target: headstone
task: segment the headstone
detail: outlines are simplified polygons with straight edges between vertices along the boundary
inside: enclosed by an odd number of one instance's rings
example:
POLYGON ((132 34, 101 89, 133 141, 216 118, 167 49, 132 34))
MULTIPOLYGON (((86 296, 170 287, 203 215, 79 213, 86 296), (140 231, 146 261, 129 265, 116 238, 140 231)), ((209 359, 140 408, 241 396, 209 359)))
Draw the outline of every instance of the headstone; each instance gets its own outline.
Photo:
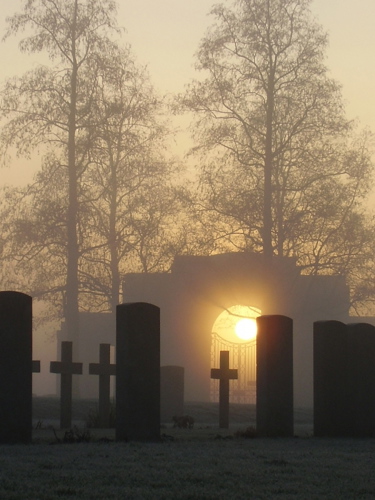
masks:
POLYGON ((110 377, 116 375, 116 365, 110 363, 110 344, 100 344, 99 363, 89 363, 89 374, 99 375, 99 426, 102 428, 108 428, 110 425, 110 377))
POLYGON ((220 351, 220 369, 211 369, 211 378, 220 380, 219 389, 219 427, 225 429, 229 428, 229 381, 233 379, 238 379, 238 369, 229 369, 229 351, 220 351))
POLYGON ((160 387, 161 395, 161 401, 160 405, 161 409, 161 422, 171 422, 174 416, 180 416, 184 415, 184 368, 180 366, 161 366, 161 373, 160 387))
POLYGON ((9 291, 2 291, 0 295, 0 443, 27 443, 31 441, 32 435, 32 298, 25 294, 9 291))
POLYGON ((118 305, 116 309, 116 440, 160 440, 160 310, 156 305, 139 302, 118 305))
POLYGON ((347 328, 344 323, 332 320, 315 322, 313 326, 313 373, 314 387, 313 391, 314 397, 314 435, 318 437, 350 436, 350 422, 348 392, 347 384, 350 378, 348 372, 347 343, 347 328))
POLYGON ((69 341, 63 341, 61 344, 61 361, 54 361, 50 363, 50 373, 61 374, 60 389, 60 426, 62 429, 71 427, 72 421, 72 375, 77 374, 82 374, 82 363, 72 361, 73 357, 73 342, 69 341))
POLYGON ((350 417, 350 434, 354 437, 375 437, 375 326, 364 323, 348 324, 347 329, 348 338, 347 351, 348 368, 347 388, 348 390, 347 399, 350 409, 348 413, 350 417))
POLYGON ((293 321, 289 317, 278 315, 262 316, 257 318, 257 332, 256 353, 257 359, 256 382, 257 387, 256 394, 256 422, 257 434, 263 436, 294 436, 293 405, 293 321))

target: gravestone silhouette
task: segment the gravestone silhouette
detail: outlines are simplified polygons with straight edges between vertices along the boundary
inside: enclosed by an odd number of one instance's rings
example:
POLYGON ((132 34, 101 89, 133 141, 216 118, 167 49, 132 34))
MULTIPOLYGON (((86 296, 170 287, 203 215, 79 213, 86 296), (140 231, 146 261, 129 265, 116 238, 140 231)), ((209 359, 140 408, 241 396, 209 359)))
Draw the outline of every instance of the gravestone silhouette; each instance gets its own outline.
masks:
POLYGON ((293 321, 289 317, 278 315, 262 316, 257 318, 257 335, 256 354, 257 358, 256 383, 257 387, 256 404, 256 422, 257 434, 264 436, 293 436, 294 430, 293 405, 293 321))
POLYGON ((163 422, 170 422, 174 416, 184 416, 184 368, 180 366, 167 365, 169 366, 161 366, 160 392, 161 398, 160 402, 161 420, 163 422))
POLYGON ((77 374, 82 374, 82 363, 72 361, 73 357, 73 342, 69 341, 63 341, 61 344, 61 361, 56 361, 50 362, 50 373, 61 374, 60 385, 60 426, 62 429, 71 427, 72 419, 72 375, 77 374))
POLYGON ((375 437, 375 326, 364 323, 358 323, 356 324, 348 324, 347 329, 348 341, 347 345, 348 375, 347 385, 348 389, 348 401, 350 405, 350 410, 349 414, 351 418, 350 425, 352 437, 375 437))
POLYGON ((375 327, 366 323, 346 324, 336 321, 314 322, 314 435, 318 437, 375 437, 375 327))
POLYGON ((211 378, 220 380, 219 389, 219 427, 225 429, 229 428, 229 381, 234 379, 238 379, 238 369, 229 369, 229 351, 220 351, 220 369, 211 369, 211 378))
POLYGON ((344 323, 332 320, 314 322, 313 329, 313 366, 314 388, 313 392, 314 398, 314 435, 318 437, 331 436, 345 436, 350 434, 348 390, 347 384, 350 377, 348 373, 347 344, 347 329, 344 323))
POLYGON ((32 298, 26 294, 10 291, 1 291, 0 296, 0 443, 27 443, 31 441, 32 433, 32 298))
POLYGON ((99 375, 99 426, 103 428, 108 428, 110 425, 110 377, 116 375, 116 365, 110 363, 110 344, 105 344, 100 344, 99 363, 89 363, 89 373, 95 375, 99 375))
POLYGON ((116 440, 160 440, 160 310, 157 306, 147 303, 138 302, 118 305, 116 309, 116 440))

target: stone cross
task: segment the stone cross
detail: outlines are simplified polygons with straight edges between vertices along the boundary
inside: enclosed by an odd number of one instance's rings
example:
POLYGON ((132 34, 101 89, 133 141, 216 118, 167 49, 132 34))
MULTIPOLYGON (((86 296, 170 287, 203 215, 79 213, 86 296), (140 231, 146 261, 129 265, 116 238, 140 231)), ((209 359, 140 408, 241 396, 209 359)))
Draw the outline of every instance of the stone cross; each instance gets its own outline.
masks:
POLYGON ((110 424, 110 377, 116 375, 116 365, 110 363, 110 344, 105 344, 100 344, 99 363, 89 363, 89 374, 98 375, 99 377, 99 426, 103 428, 108 428, 110 424))
POLYGON ((219 428, 229 428, 229 381, 234 379, 238 379, 238 369, 229 369, 229 351, 220 351, 220 369, 211 369, 211 378, 220 380, 219 393, 219 428))
POLYGON ((71 428, 72 414, 72 374, 82 374, 82 363, 72 363, 72 357, 73 343, 70 341, 63 341, 61 344, 61 361, 54 361, 50 363, 50 372, 52 373, 61 374, 60 407, 60 428, 71 428))
POLYGON ((40 373, 41 370, 40 365, 40 361, 38 360, 33 360, 32 363, 32 373, 40 373))

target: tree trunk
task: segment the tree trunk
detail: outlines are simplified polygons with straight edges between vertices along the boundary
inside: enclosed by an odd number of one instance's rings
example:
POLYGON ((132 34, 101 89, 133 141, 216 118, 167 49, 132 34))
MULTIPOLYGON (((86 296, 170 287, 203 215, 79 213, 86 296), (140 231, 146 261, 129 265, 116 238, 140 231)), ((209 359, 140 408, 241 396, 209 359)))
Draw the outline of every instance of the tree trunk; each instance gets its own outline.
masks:
POLYGON ((118 253, 117 244, 116 226, 117 206, 117 174, 116 170, 117 164, 116 166, 111 158, 111 202, 110 209, 109 232, 110 261, 111 277, 111 295, 110 299, 111 303, 111 311, 116 312, 116 307, 119 303, 120 278, 118 253))
MULTIPOLYGON (((266 92, 267 96, 266 107, 266 131, 265 144, 264 177, 263 222, 263 251, 265 262, 270 263, 273 254, 272 239, 272 183, 273 161, 273 126, 274 104, 275 72, 275 66, 273 58, 272 40, 270 38, 270 27, 267 32, 268 51, 268 60, 269 68, 266 92)), ((267 5, 269 26, 271 25, 270 4, 268 0, 267 5)))
POLYGON ((73 58, 71 79, 70 100, 69 120, 68 127, 68 171, 69 183, 67 219, 67 269, 66 292, 66 303, 65 318, 68 336, 69 340, 74 342, 75 357, 79 357, 78 348, 79 333, 78 280, 78 268, 79 254, 77 230, 78 196, 78 176, 76 168, 76 118, 77 96, 77 88, 78 66, 75 57, 75 25, 77 17, 77 0, 75 0, 75 9, 72 31, 72 54, 73 58))
POLYGON ((264 177, 264 189, 263 212, 263 233, 262 237, 263 241, 263 251, 266 262, 271 259, 273 254, 272 241, 272 179, 273 157, 273 151, 272 147, 273 143, 273 122, 274 100, 273 79, 273 75, 270 76, 270 84, 268 89, 267 104, 266 129, 265 150, 264 177))

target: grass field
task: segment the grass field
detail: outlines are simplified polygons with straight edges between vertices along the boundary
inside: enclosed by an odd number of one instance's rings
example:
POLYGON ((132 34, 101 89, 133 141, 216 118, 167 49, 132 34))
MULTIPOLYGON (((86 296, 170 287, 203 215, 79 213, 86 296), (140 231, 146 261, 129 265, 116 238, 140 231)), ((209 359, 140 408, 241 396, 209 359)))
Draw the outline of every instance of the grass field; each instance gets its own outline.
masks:
MULTIPOLYGON (((254 408, 242 406, 231 408, 231 428, 227 431, 218 431, 217 405, 201 404, 186 404, 186 413, 194 416, 196 422, 194 430, 177 430, 165 423, 161 431, 166 437, 160 443, 117 443, 111 440, 114 436, 113 430, 91 430, 90 443, 58 444, 52 430, 41 422, 54 421, 58 418, 58 405, 55 400, 34 401, 34 416, 44 428, 34 431, 32 445, 0 446, 0 499, 5 500, 106 499, 282 499, 375 499, 375 474, 374 470, 375 440, 319 439, 311 437, 311 411, 296 410, 296 430, 299 437, 285 439, 235 438, 235 432, 254 424, 254 408)), ((77 403, 74 416, 77 423, 81 422, 93 402, 77 403)), ((62 437, 62 430, 56 433, 62 437)))

